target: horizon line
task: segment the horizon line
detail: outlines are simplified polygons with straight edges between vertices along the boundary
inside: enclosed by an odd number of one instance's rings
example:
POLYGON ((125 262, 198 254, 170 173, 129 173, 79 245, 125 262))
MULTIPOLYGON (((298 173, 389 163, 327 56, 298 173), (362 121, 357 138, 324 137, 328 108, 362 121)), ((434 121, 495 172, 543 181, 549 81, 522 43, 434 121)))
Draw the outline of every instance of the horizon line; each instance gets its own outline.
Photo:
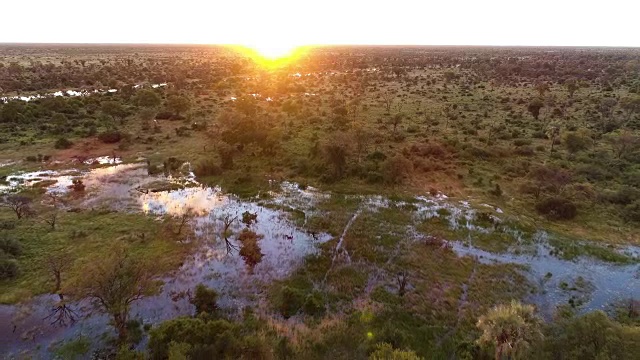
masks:
MULTIPOLYGON (((611 48, 640 49, 640 45, 524 45, 502 44, 327 44, 318 43, 320 44, 307 44, 295 45, 294 48, 313 47, 495 47, 538 48, 611 48)), ((8 42, 0 41, 0 46, 9 45, 84 45, 107 46, 182 46, 239 46, 252 48, 250 45, 234 43, 189 43, 169 42, 165 43, 157 42, 65 42, 8 42)))

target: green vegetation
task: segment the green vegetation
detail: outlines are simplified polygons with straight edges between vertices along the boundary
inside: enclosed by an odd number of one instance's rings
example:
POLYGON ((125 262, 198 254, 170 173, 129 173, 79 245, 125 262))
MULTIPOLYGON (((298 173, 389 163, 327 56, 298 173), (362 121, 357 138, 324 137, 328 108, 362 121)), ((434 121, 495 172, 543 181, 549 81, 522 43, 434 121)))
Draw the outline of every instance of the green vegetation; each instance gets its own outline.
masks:
POLYGON ((615 246, 640 244, 640 68, 637 49, 431 48, 316 48, 294 62, 267 69, 243 55, 218 47, 143 47, 135 49, 109 46, 74 50, 64 46, 24 50, 5 45, 0 65, 0 95, 10 97, 0 103, 0 300, 0 304, 26 304, 38 294, 57 294, 54 323, 65 325, 72 301, 91 300, 112 325, 100 340, 81 337, 46 349, 59 358, 84 358, 95 348, 108 354, 97 358, 138 359, 234 358, 251 359, 631 359, 640 354, 639 309, 635 299, 621 299, 607 311, 576 315, 590 286, 586 279, 559 281, 560 290, 573 296, 546 322, 532 305, 522 304, 539 291, 537 281, 556 280, 554 273, 542 279, 529 279, 522 265, 494 263, 456 254, 450 242, 457 240, 492 253, 528 251, 540 229, 549 235, 550 255, 567 260, 585 258, 625 265, 638 263, 631 255, 623 255, 615 246), (43 177, 36 186, 4 190, 19 171, 90 169, 84 160, 105 155, 131 162, 144 158, 149 178, 134 189, 142 195, 173 194, 189 186, 219 186, 243 200, 277 211, 313 240, 314 249, 292 269, 267 257, 276 236, 290 240, 293 248, 301 241, 277 228, 260 234, 261 212, 213 213, 205 222, 188 207, 156 218, 125 209, 105 210, 89 200, 97 186, 74 177, 65 196, 45 192, 55 181, 43 177), (144 325, 130 314, 136 303, 158 293, 160 279, 191 260, 203 263, 219 261, 224 254, 215 246, 226 246, 226 256, 238 256, 246 265, 247 287, 258 291, 245 298, 208 283, 168 295, 185 317, 144 325), (302 209, 273 195, 284 180, 322 191, 309 208, 302 209), (45 96, 24 101, 12 97, 85 89, 84 96, 45 96), (441 200, 448 205, 421 213, 422 197, 441 200), (261 266, 279 275, 272 281, 260 284, 261 266), (197 252, 202 244, 215 248, 205 254, 197 252))

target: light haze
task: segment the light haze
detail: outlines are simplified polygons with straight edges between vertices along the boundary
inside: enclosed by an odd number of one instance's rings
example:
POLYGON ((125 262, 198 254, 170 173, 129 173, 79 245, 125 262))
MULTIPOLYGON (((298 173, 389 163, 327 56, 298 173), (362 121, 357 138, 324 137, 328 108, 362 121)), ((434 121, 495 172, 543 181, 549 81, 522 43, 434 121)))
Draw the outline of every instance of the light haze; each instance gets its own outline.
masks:
POLYGON ((467 0, 441 1, 396 0, 392 1, 349 1, 345 0, 301 1, 280 0, 210 1, 183 0, 179 1, 123 0, 98 1, 76 0, 33 0, 2 3, 3 20, 0 42, 103 43, 193 43, 285 46, 323 44, 440 45, 523 45, 586 46, 640 46, 636 17, 640 8, 640 2, 631 0, 587 1, 563 0, 517 1, 498 0, 480 1, 467 0))

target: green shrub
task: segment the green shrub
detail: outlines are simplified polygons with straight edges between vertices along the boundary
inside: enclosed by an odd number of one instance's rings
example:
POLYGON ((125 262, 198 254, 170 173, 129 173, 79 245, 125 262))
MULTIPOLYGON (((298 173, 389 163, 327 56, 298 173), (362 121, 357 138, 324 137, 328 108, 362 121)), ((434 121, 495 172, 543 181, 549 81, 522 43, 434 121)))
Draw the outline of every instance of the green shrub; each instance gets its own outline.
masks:
POLYGON ((280 314, 286 318, 288 318, 294 315, 299 311, 303 304, 305 297, 302 291, 298 289, 287 286, 283 286, 278 294, 277 305, 276 305, 280 314))
POLYGON ((10 258, 6 255, 0 254, 0 280, 5 280, 12 279, 18 276, 19 271, 18 260, 10 258))
POLYGON ((5 239, 0 239, 0 252, 2 252, 13 257, 21 256, 23 249, 22 245, 18 240, 7 238, 3 238, 5 239))
POLYGON ((303 312, 308 315, 315 316, 324 314, 325 308, 324 302, 323 302, 321 294, 317 292, 312 293, 307 295, 304 303, 302 307, 303 312))
POLYGON ((531 145, 532 143, 533 142, 529 139, 514 139, 513 142, 514 146, 518 147, 527 145, 531 145))
POLYGON ((91 340, 85 336, 81 336, 76 339, 68 341, 54 347, 53 349, 53 353, 62 359, 77 359, 81 358, 88 353, 91 347, 91 340))
POLYGON ((222 170, 216 161, 209 159, 200 161, 193 169, 195 175, 199 177, 204 176, 216 176, 222 174, 222 170))
POLYGON ((196 315, 204 312, 209 314, 213 314, 217 311, 218 307, 217 303, 218 293, 213 289, 209 288, 202 284, 198 284, 195 289, 194 297, 189 302, 196 307, 196 315))
POLYGON ((114 130, 109 130, 111 131, 106 131, 98 135, 98 139, 104 143, 110 144, 112 143, 116 143, 122 140, 122 135, 120 131, 114 130))
POLYGON ((381 343, 376 345, 376 350, 370 354, 369 360, 419 360, 424 359, 417 355, 414 351, 408 350, 404 350, 394 349, 392 345, 388 343, 381 343))
POLYGON ((630 222, 640 222, 640 200, 636 200, 636 201, 626 206, 623 211, 622 214, 623 219, 630 222))
POLYGON ((551 197, 542 200, 536 204, 536 209, 540 214, 544 215, 549 218, 555 220, 566 220, 573 219, 577 214, 577 207, 570 200, 562 198, 556 197, 551 197))
POLYGON ((72 147, 73 146, 73 142, 63 137, 64 138, 60 138, 55 142, 54 147, 54 148, 59 149, 68 149, 72 147))

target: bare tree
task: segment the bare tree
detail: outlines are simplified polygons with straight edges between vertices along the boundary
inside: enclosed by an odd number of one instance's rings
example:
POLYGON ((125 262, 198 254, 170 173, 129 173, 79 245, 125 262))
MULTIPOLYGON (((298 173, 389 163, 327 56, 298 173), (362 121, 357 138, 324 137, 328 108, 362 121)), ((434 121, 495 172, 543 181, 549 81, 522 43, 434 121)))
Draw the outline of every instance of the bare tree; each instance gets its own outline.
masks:
POLYGON ((52 308, 49 315, 44 319, 51 320, 51 325, 67 326, 67 323, 72 324, 76 321, 78 315, 67 302, 62 291, 62 274, 70 268, 72 263, 69 254, 63 252, 55 255, 51 255, 47 257, 46 262, 47 269, 54 279, 54 288, 53 292, 58 294, 59 300, 52 308))
POLYGON ((187 208, 182 214, 177 217, 178 223, 178 228, 176 234, 176 235, 180 235, 184 227, 190 223, 193 219, 195 216, 195 214, 192 208, 187 208))
POLYGON ((398 285, 398 295, 402 297, 406 292, 406 287, 408 280, 408 274, 407 272, 403 270, 397 274, 396 278, 398 285))
POLYGON ((90 298, 98 309, 106 313, 112 318, 113 324, 118 334, 118 342, 123 345, 128 339, 127 324, 131 304, 146 296, 155 294, 159 288, 159 283, 153 280, 150 264, 140 259, 133 258, 125 243, 116 243, 108 254, 101 254, 91 261, 84 270, 84 276, 79 277, 69 291, 77 298, 90 298))
POLYGON ((386 91, 382 93, 382 95, 383 103, 385 107, 386 113, 390 113, 392 105, 393 105, 393 100, 395 99, 396 95, 397 94, 386 91))
POLYGON ((620 159, 627 154, 632 152, 640 148, 640 136, 634 134, 628 130, 616 130, 618 131, 606 135, 606 140, 611 146, 616 157, 620 159))
POLYGON ((223 221, 223 229, 221 234, 225 241, 226 249, 228 254, 234 250, 238 251, 239 249, 237 246, 230 242, 229 238, 232 234, 231 229, 232 224, 237 220, 237 216, 231 217, 231 215, 227 214, 220 219, 223 221))
POLYGON ((48 214, 47 215, 44 220, 50 227, 50 230, 55 230, 56 225, 58 217, 58 213, 57 211, 53 211, 48 214))
POLYGON ((18 219, 32 215, 33 211, 31 207, 32 199, 28 197, 24 196, 16 195, 10 195, 3 197, 0 203, 0 206, 10 208, 16 215, 18 219))

